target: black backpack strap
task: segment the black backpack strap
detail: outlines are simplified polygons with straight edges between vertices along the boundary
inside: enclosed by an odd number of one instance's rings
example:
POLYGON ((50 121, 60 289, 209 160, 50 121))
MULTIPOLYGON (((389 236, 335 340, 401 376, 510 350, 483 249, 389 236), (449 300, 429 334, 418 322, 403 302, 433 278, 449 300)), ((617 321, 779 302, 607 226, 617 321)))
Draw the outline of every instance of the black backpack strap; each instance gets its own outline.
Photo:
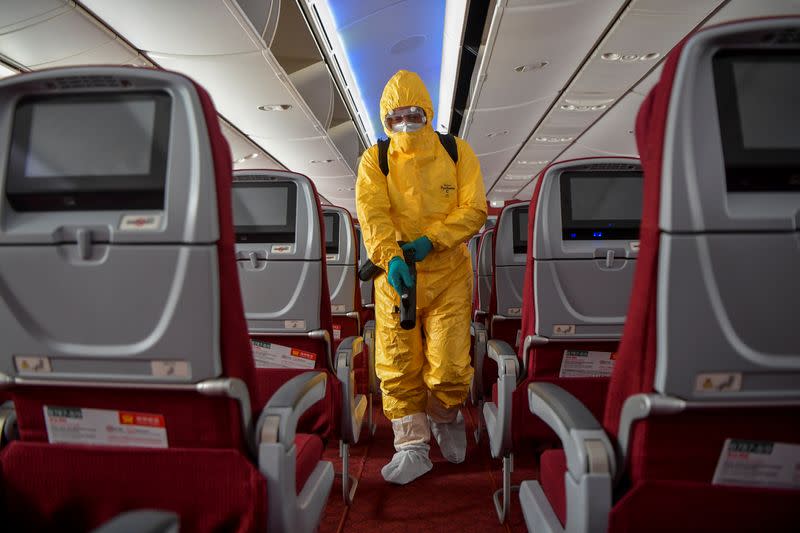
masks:
MULTIPOLYGON (((451 134, 445 134, 438 132, 436 132, 440 142, 447 152, 455 165, 458 161, 458 154, 456 138, 451 134)), ((389 171, 388 160, 388 151, 390 140, 388 139, 380 139, 377 141, 379 166, 384 176, 388 176, 389 171)))
POLYGON ((388 160, 388 150, 390 141, 387 137, 386 139, 380 139, 377 141, 378 151, 378 156, 379 166, 384 176, 388 176, 389 171, 388 160))
POLYGON ((458 161, 458 154, 456 138, 451 134, 444 134, 437 131, 436 132, 440 142, 445 149, 448 153, 455 165, 458 161))

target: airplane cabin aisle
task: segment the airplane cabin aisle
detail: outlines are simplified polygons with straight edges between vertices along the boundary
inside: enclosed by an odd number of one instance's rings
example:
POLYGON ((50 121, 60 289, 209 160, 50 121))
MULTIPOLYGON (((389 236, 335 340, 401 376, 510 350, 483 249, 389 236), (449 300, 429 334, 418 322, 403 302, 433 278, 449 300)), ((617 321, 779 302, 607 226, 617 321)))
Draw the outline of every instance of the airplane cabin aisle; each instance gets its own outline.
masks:
MULTIPOLYGON (((472 437, 477 420, 477 409, 469 404, 463 410, 467 426, 468 444, 466 459, 463 464, 451 464, 443 458, 433 438, 431 444, 431 459, 434 465, 432 471, 404 487, 385 482, 380 471, 394 453, 391 426, 377 403, 374 416, 377 426, 376 434, 371 437, 365 429, 358 445, 351 447, 351 474, 359 478, 359 486, 352 506, 348 509, 342 502, 340 478, 336 478, 319 529, 320 533, 369 533, 377 531, 388 533, 459 531, 464 533, 477 532, 526 532, 517 492, 513 492, 510 517, 505 526, 499 523, 492 504, 492 493, 501 486, 501 460, 491 459, 485 430, 478 445, 472 437)), ((534 461, 532 452, 516 458, 512 482, 517 485, 521 480, 538 478, 538 466, 534 461)), ((324 459, 333 462, 336 472, 342 471, 336 442, 330 442, 324 459)))

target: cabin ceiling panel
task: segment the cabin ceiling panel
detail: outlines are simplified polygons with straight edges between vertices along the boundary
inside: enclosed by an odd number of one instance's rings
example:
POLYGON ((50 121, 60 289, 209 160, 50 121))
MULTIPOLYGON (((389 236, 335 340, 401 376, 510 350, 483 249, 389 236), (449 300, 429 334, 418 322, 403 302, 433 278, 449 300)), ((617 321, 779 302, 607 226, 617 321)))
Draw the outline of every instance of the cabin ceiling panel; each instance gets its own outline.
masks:
POLYGON ((479 154, 478 157, 484 182, 487 188, 495 180, 506 165, 509 158, 518 150, 519 146, 514 146, 507 149, 495 152, 479 154))
POLYGON ((267 154, 263 149, 241 134, 222 119, 220 122, 222 132, 229 144, 231 150, 234 169, 261 168, 284 168, 267 154))
POLYGON ((800 15, 800 0, 731 0, 728 4, 712 17, 705 26, 718 24, 734 20, 758 17, 785 15, 800 15))
MULTIPOLYGON (((548 96, 553 99, 567 82, 600 35, 624 2, 620 0, 572 0, 568 1, 526 3, 522 6, 505 8, 492 19, 487 43, 482 46, 483 56, 479 61, 475 92, 470 98, 471 110, 521 104, 548 96), (519 67, 528 68, 523 72, 514 71, 519 67), (542 62, 547 62, 546 66, 541 67, 542 62)), ((474 122, 465 126, 471 128, 478 125, 474 122)), ((535 126, 536 120, 528 126, 535 126)), ((461 129, 468 134, 469 129, 461 129)))
MULTIPOLYGON (((152 58, 165 68, 185 73, 202 85, 210 92, 219 111, 247 135, 258 137, 263 140, 275 138, 284 139, 318 137, 321 133, 305 114, 303 108, 272 69, 261 52, 219 56, 179 56, 151 54, 152 58), (287 111, 260 111, 258 106, 284 104, 292 106, 287 111)), ((283 161, 283 155, 266 145, 267 150, 283 161)))
POLYGON ((115 39, 115 36, 88 20, 72 7, 52 17, 0 35, 0 53, 25 66, 33 66, 56 61, 75 56, 100 47, 115 39))
POLYGON ((348 177, 353 178, 353 172, 343 161, 338 151, 332 147, 329 139, 323 136, 305 139, 265 139, 255 136, 251 136, 252 140, 257 144, 264 147, 271 153, 276 155, 284 166, 289 170, 307 175, 316 182, 318 178, 348 177))
POLYGON ((4 3, 0 12, 0 34, 34 24, 62 12, 72 9, 65 0, 29 0, 22 2, 4 3))
MULTIPOLYGON (((150 52, 178 55, 208 55, 252 52, 263 48, 264 44, 233 0, 83 0, 83 4, 138 48, 150 52)), ((266 8, 272 3, 264 2, 266 8)))
POLYGON ((50 68, 77 65, 124 65, 145 66, 149 64, 141 55, 132 50, 115 37, 114 39, 96 48, 87 51, 83 53, 54 61, 32 65, 34 69, 50 68))
POLYGON ((530 131, 530 124, 538 119, 546 110, 551 102, 551 98, 544 98, 530 103, 514 106, 476 110, 471 116, 473 124, 469 129, 468 141, 477 153, 495 152, 513 146, 520 146, 526 139, 530 131))
POLYGON ((644 99, 641 95, 632 92, 627 95, 599 121, 586 131, 576 144, 605 155, 618 155, 638 157, 638 152, 635 139, 635 118, 644 99))

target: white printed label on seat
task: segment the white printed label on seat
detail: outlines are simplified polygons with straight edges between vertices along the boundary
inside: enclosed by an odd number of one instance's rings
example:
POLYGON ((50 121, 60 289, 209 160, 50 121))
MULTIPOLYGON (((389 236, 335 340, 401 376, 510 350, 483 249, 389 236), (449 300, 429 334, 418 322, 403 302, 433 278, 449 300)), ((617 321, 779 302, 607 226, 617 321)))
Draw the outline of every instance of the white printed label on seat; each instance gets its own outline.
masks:
POLYGON ((333 324, 333 336, 334 340, 340 340, 342 336, 342 329, 341 325, 337 324, 333 324))
POLYGON ((343 304, 335 304, 331 306, 332 312, 336 314, 336 313, 340 314, 346 312, 346 306, 343 304))
POLYGON ((733 439, 726 439, 714 473, 712 484, 722 485, 749 486, 796 489, 800 488, 800 445, 787 443, 733 439))
POLYGON ((168 443, 164 416, 157 414, 83 408, 44 406, 43 408, 49 443, 158 448, 168 448, 168 443))
POLYGON ((559 378, 590 377, 608 377, 611 375, 615 361, 615 354, 611 352, 605 352, 578 350, 565 350, 563 356, 559 374, 559 378))
POLYGON ((316 359, 316 354, 297 349, 262 341, 251 340, 254 359, 256 368, 281 368, 312 369, 315 367, 316 359))

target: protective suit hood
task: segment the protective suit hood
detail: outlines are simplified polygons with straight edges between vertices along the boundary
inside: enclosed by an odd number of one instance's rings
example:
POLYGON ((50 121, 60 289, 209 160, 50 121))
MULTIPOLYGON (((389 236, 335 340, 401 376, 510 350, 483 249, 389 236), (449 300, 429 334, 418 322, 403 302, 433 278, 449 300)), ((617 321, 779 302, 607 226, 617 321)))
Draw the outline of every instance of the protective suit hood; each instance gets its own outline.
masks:
POLYGON ((423 108, 426 114, 427 122, 421 131, 433 131, 432 124, 434 113, 432 101, 425 85, 418 74, 405 70, 400 70, 390 78, 383 91, 380 101, 380 115, 381 123, 385 133, 391 138, 397 134, 386 127, 384 118, 389 112, 399 107, 414 106, 423 108))

